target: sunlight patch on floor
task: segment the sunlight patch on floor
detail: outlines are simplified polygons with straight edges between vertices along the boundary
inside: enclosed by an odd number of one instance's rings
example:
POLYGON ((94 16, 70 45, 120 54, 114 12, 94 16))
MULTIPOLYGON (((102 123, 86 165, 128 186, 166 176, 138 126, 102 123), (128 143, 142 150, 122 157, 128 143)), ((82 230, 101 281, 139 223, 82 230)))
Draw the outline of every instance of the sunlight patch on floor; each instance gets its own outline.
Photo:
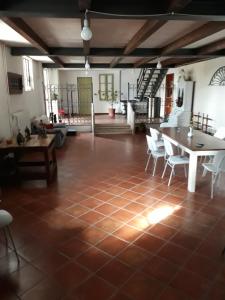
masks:
POLYGON ((174 211, 178 210, 182 206, 177 205, 173 207, 171 206, 165 205, 167 206, 163 206, 154 210, 148 214, 147 219, 150 225, 151 224, 156 224, 165 219, 174 213, 174 211))

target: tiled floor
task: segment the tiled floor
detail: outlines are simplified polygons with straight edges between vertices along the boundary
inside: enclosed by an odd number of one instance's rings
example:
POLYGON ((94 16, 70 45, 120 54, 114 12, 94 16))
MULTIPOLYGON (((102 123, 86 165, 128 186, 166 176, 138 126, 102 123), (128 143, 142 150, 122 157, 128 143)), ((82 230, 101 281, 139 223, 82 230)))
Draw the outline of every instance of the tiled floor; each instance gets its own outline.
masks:
POLYGON ((141 135, 131 136, 110 136, 93 138, 89 133, 68 138, 65 147, 57 152, 59 169, 57 181, 47 189, 43 182, 30 182, 21 187, 3 189, 3 201, 0 207, 8 209, 14 216, 12 230, 21 260, 21 266, 17 267, 15 256, 10 250, 6 256, 2 238, 0 246, 0 300, 53 300, 57 299, 68 300, 150 300, 154 299, 163 300, 225 300, 225 259, 220 256, 225 243, 225 204, 224 189, 216 189, 216 196, 212 201, 209 196, 209 178, 198 180, 197 193, 191 194, 186 191, 186 180, 181 176, 173 179, 171 187, 167 187, 168 176, 163 181, 160 177, 161 171, 160 165, 156 177, 144 172, 146 157, 145 137, 141 135))

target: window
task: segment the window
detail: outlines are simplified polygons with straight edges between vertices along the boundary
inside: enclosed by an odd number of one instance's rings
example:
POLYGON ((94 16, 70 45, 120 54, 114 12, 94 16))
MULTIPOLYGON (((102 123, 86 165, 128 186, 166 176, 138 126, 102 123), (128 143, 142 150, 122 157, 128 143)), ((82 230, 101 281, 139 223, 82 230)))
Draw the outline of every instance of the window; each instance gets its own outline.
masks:
POLYGON ((33 90, 34 86, 33 77, 33 70, 32 59, 31 59, 27 57, 23 57, 23 63, 24 79, 24 87, 25 91, 29 91, 33 90))
POLYGON ((108 101, 109 100, 113 100, 114 94, 114 78, 113 74, 100 74, 99 77, 99 96, 100 100, 104 100, 108 101))

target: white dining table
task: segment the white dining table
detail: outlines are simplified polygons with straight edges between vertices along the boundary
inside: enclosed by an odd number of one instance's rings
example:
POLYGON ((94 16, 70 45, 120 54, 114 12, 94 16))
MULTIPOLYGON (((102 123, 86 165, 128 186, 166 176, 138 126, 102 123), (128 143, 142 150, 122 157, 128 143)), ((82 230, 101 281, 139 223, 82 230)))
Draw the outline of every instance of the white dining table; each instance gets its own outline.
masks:
POLYGON ((185 152, 189 154, 189 161, 188 184, 188 192, 195 192, 196 188, 197 171, 198 157, 201 156, 206 156, 215 155, 219 151, 225 150, 225 141, 219 139, 215 137, 197 130, 193 130, 193 136, 188 138, 189 127, 171 127, 173 128, 167 127, 169 128, 159 128, 159 130, 165 138, 167 138, 171 143, 180 148, 185 152))

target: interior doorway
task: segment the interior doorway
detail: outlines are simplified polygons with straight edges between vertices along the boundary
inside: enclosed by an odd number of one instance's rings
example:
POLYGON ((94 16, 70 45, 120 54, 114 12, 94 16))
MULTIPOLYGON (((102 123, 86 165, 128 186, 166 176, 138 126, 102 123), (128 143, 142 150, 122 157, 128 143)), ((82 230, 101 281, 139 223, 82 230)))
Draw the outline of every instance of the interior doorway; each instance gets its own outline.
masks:
POLYGON ((164 112, 165 116, 168 116, 170 113, 172 109, 173 100, 173 96, 174 78, 174 74, 172 73, 166 75, 166 80, 165 97, 165 108, 164 112))
POLYGON ((91 113, 91 104, 93 95, 92 94, 92 77, 78 77, 77 80, 78 96, 79 110, 79 114, 82 115, 90 115, 91 113))

